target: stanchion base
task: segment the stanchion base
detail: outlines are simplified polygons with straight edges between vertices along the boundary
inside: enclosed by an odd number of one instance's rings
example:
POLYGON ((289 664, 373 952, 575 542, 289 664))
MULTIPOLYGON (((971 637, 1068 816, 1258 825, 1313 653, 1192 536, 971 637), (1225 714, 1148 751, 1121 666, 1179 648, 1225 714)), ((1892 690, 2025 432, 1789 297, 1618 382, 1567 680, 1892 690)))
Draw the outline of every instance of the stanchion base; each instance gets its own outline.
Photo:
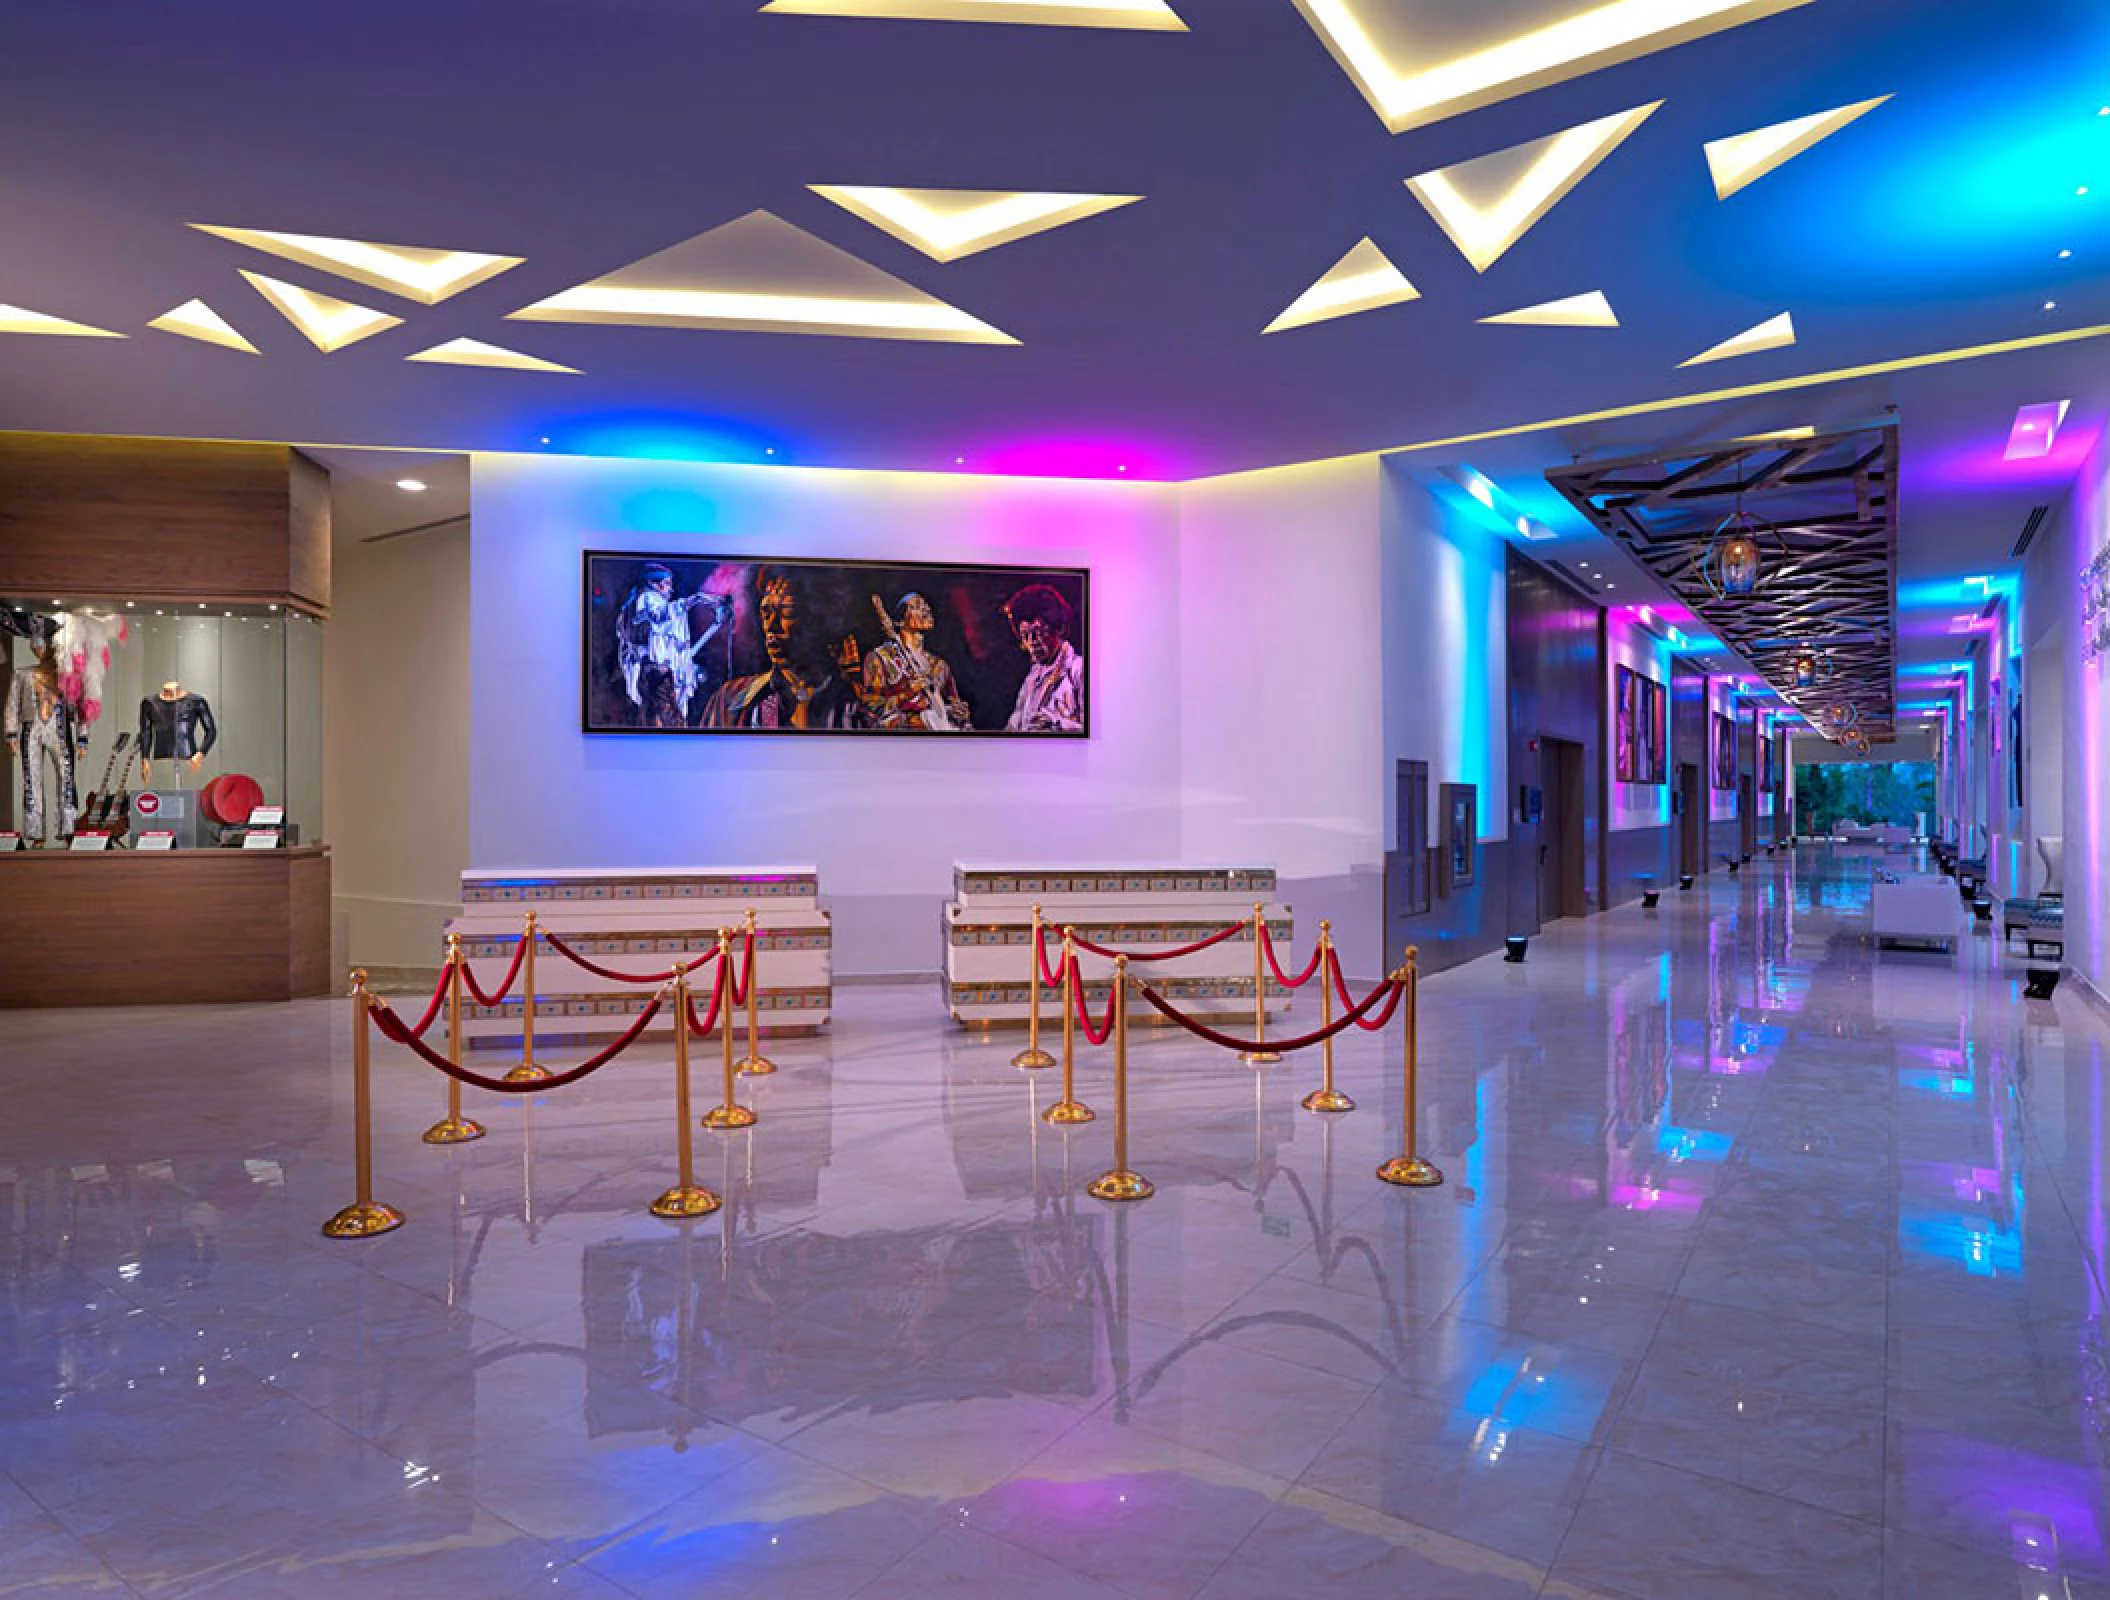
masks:
POLYGON ((742 1128, 754 1125, 758 1119, 757 1114, 750 1108, 736 1104, 718 1106, 705 1113, 701 1120, 703 1128, 721 1130, 742 1128))
POLYGON ((1036 1070, 1051 1067, 1057 1064, 1056 1058, 1049 1052, 1038 1047, 1032 1047, 1021 1051, 1012 1058, 1010 1063, 1013 1067, 1026 1070, 1036 1070))
POLYGON ((1324 1113, 1339 1113, 1353 1110, 1356 1104, 1348 1095, 1336 1089, 1321 1089, 1313 1091, 1299 1102, 1307 1110, 1324 1113))
POLYGON ((1076 1125, 1092 1122, 1096 1115, 1092 1108, 1085 1104, 1070 1100, 1061 1100, 1043 1110, 1040 1115, 1046 1122, 1059 1125, 1076 1125))
POLYGON ((347 1205, 321 1226, 323 1237, 342 1239, 371 1237, 389 1232, 403 1225, 405 1219, 402 1213, 389 1206, 374 1201, 347 1205))
POLYGON ((670 1219, 681 1219, 705 1216, 719 1209, 722 1203, 720 1197, 710 1189, 697 1185, 678 1185, 668 1189, 651 1203, 649 1209, 653 1215, 670 1219))
POLYGON ((1278 1064, 1285 1059, 1279 1052, 1264 1049, 1239 1053, 1239 1059, 1248 1065, 1259 1066, 1278 1064))
POLYGON ((1432 1164, 1417 1157, 1400 1156, 1387 1161, 1376 1170, 1376 1176, 1383 1181, 1395 1185, 1413 1187, 1428 1187, 1440 1185, 1444 1180, 1443 1173, 1432 1164))
POLYGON ((510 1083, 540 1082, 547 1079, 553 1075, 549 1069, 529 1060, 524 1060, 505 1073, 502 1081, 510 1083))
POLYGON ((487 1129, 471 1119, 448 1117, 434 1124, 421 1135, 422 1141, 432 1145, 449 1145, 471 1142, 485 1137, 487 1129))
POLYGON ((744 1058, 737 1063, 737 1072, 748 1076, 758 1076, 774 1074, 778 1071, 776 1064, 767 1057, 757 1055, 744 1058))
POLYGON ((1154 1194, 1154 1185, 1140 1175, 1123 1169, 1110 1170, 1091 1182, 1087 1190, 1092 1197, 1111 1202, 1122 1202, 1146 1199, 1154 1194))

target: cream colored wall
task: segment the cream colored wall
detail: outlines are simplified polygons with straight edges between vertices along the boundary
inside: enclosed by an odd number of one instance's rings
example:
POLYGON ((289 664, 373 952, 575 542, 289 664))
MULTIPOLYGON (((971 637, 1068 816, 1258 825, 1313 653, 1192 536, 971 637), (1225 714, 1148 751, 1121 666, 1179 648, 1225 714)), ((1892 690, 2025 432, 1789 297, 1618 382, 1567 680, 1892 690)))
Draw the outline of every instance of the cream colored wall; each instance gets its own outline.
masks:
MULTIPOLYGON (((436 965, 442 924, 459 909, 459 876, 469 857, 469 525, 464 521, 431 531, 368 544, 346 541, 336 548, 332 618, 325 634, 325 809, 329 820, 339 961, 380 967, 436 965)), ((571 617, 562 618, 557 644, 568 649, 571 617)))

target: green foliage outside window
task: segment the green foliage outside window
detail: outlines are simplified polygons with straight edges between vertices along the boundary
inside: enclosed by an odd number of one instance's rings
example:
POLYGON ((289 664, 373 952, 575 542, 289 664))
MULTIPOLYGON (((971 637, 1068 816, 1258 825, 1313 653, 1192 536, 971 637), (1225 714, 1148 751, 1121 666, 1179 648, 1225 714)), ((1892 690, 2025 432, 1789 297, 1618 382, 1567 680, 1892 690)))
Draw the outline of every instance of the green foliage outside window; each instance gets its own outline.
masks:
POLYGON ((1797 764, 1795 775, 1796 827, 1801 833, 1833 834, 1848 823, 1885 824, 1912 827, 1923 813, 1930 826, 1935 812, 1935 769, 1931 762, 1797 764))

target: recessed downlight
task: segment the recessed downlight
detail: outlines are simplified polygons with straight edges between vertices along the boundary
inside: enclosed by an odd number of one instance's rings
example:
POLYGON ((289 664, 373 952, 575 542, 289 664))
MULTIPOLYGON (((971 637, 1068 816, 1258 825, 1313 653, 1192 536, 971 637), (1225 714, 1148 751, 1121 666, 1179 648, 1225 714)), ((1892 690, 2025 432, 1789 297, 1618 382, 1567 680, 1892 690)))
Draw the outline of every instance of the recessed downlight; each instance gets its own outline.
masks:
POLYGON ((427 491, 428 487, 427 483, 422 480, 412 477, 397 479, 395 485, 399 490, 410 493, 422 493, 427 491))

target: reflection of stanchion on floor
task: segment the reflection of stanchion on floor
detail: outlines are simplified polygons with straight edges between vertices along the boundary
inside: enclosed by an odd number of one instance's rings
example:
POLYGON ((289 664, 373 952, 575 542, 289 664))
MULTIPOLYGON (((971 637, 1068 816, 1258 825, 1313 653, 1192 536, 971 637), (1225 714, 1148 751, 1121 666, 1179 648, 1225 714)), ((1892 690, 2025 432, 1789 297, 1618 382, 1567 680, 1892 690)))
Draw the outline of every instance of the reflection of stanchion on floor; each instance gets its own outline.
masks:
MULTIPOLYGON (((718 947, 718 1024, 722 1045, 723 1067, 723 1103, 704 1114, 702 1124, 706 1129, 727 1130, 752 1126, 757 1120, 757 1114, 750 1108, 740 1105, 736 1098, 736 1071, 731 1030, 732 967, 729 931, 720 931, 718 947)), ((685 1014, 679 1021, 682 1027, 688 1026, 685 1014)))
MULTIPOLYGON (((1301 1099, 1302 1107, 1314 1112, 1337 1113, 1354 1110, 1355 1101, 1335 1087, 1333 1038, 1329 1032, 1322 1044, 1322 1086, 1301 1099)), ((1321 1026, 1330 1030, 1333 1020, 1333 986, 1336 975, 1329 921, 1320 922, 1318 979, 1321 993, 1321 1026)))
POLYGON ((1036 903, 1033 908, 1033 918, 1029 952, 1029 1031, 1027 1047, 1012 1058, 1011 1064, 1015 1067, 1028 1070, 1045 1068, 1055 1064, 1055 1058, 1040 1046, 1040 994, 1043 983, 1044 931, 1042 907, 1036 903))
MULTIPOLYGON (((1041 1113, 1044 1120, 1056 1125, 1077 1125, 1094 1121, 1095 1112, 1074 1097, 1074 1071, 1076 1010, 1083 1002, 1081 975, 1075 957, 1073 929, 1066 927, 1063 931, 1061 1001, 1063 1017, 1062 1094, 1060 1099, 1041 1113)), ((1034 958, 1037 966, 1039 958, 1037 948, 1034 958)), ((1034 974, 1037 991, 1039 974, 1034 974)))
POLYGON ((536 912, 529 910, 525 913, 523 936, 523 963, 522 1060, 504 1075, 504 1080, 513 1083, 541 1081, 551 1076, 551 1071, 534 1060, 534 1032, 536 1017, 536 947, 539 937, 536 912))
MULTIPOLYGON (((470 1142, 485 1137, 485 1127, 463 1116, 461 1083, 450 1076, 447 1081, 446 1115, 422 1134, 423 1143, 443 1145, 470 1142)), ((463 958, 459 933, 448 933, 447 937, 449 1058, 458 1066, 462 1064, 463 958)))
POLYGON ((1380 1165, 1376 1175, 1387 1183, 1412 1187, 1429 1187, 1443 1183, 1442 1171, 1419 1156, 1417 1147, 1418 949, 1408 947, 1405 963, 1395 978, 1404 986, 1403 1025, 1404 1144, 1402 1154, 1380 1165))
MULTIPOLYGON (((671 990, 675 1011, 675 1062, 678 1181, 650 1204, 651 1213, 664 1218, 677 1219, 707 1215, 721 1207, 720 1196, 694 1181, 690 1094, 688 963, 678 962, 671 990)), ((721 960, 720 985, 725 984, 721 960)), ((729 1026, 729 1019, 721 1019, 721 1027, 729 1026)))
POLYGON ((738 1064, 740 1073, 757 1076, 771 1074, 778 1070, 774 1062, 761 1054, 759 1047, 758 1005, 759 973, 758 937, 755 911, 749 907, 745 913, 745 996, 747 1040, 746 1055, 738 1064))
POLYGON ((1255 1028, 1254 1039, 1258 1048, 1240 1052, 1240 1060, 1255 1066, 1279 1063, 1283 1058, 1281 1054, 1266 1047, 1266 1032, 1265 911, 1264 904, 1256 902, 1253 909, 1254 969, 1255 993, 1255 1028))
POLYGON ((1109 1201, 1128 1201, 1146 1199, 1154 1193, 1154 1184, 1128 1168, 1128 1100, 1127 1065, 1128 957, 1116 957, 1113 998, 1115 1097, 1114 1167, 1091 1183, 1087 1192, 1096 1198, 1109 1201))
POLYGON ((353 1115, 355 1127, 355 1201, 338 1211, 320 1229, 325 1237, 343 1239, 370 1237, 391 1231, 403 1224, 402 1212, 374 1200, 372 1192, 372 1127, 370 1041, 371 998, 364 969, 352 972, 353 1115))

